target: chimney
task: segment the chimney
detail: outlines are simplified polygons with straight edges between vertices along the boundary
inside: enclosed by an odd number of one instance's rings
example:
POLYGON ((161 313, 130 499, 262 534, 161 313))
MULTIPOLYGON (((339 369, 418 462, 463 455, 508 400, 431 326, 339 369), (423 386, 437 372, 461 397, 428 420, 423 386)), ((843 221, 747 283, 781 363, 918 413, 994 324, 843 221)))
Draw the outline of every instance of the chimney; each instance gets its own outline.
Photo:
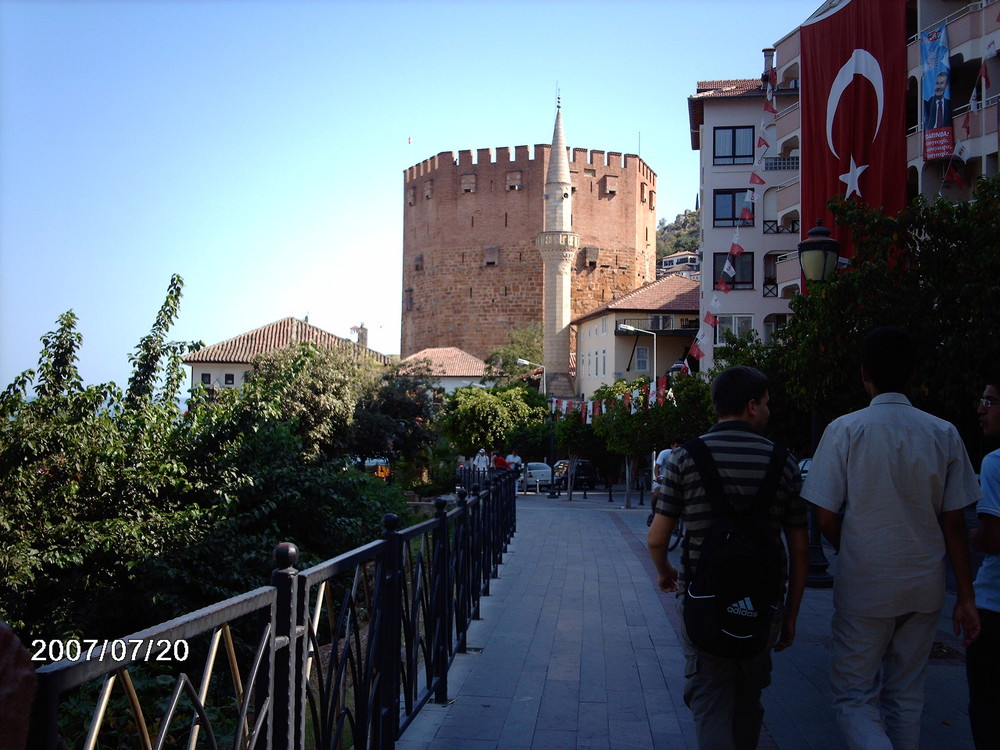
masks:
POLYGON ((766 89, 770 74, 771 69, 774 67, 774 56, 775 52, 774 48, 765 48, 762 50, 764 57, 764 69, 761 77, 762 83, 762 87, 766 89))

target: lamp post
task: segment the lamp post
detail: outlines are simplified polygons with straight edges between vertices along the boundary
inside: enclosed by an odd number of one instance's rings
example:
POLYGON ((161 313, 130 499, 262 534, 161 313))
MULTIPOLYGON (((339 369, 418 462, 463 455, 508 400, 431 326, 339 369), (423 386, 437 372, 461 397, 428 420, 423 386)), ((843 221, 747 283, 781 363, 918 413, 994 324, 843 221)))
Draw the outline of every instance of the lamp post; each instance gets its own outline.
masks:
POLYGON ((554 465, 555 466, 554 454, 555 432, 555 416, 557 400, 553 394, 548 400, 550 415, 550 455, 549 459, 552 463, 550 465, 550 480, 548 498, 555 498, 559 496, 555 485, 554 465))
POLYGON ((544 396, 547 392, 546 374, 544 365, 534 363, 522 358, 518 358, 515 362, 519 365, 524 365, 538 367, 542 369, 542 393, 544 396))
MULTIPOLYGON (((839 257, 840 243, 831 237, 831 230, 822 224, 822 220, 817 219, 816 226, 809 230, 807 239, 798 244, 798 253, 801 271, 806 283, 820 284, 828 280, 836 268, 839 257)), ((809 543, 810 561, 806 585, 813 588, 830 588, 833 584, 833 578, 827 570, 829 564, 823 550, 822 541, 817 522, 815 507, 809 506, 809 543)), ((814 406, 811 411, 810 420, 811 454, 815 454, 822 430, 822 424, 818 409, 814 406)))
POLYGON ((656 351, 656 332, 638 328, 621 322, 618 327, 619 330, 629 332, 650 334, 653 338, 653 372, 652 385, 655 393, 658 387, 657 380, 656 351))

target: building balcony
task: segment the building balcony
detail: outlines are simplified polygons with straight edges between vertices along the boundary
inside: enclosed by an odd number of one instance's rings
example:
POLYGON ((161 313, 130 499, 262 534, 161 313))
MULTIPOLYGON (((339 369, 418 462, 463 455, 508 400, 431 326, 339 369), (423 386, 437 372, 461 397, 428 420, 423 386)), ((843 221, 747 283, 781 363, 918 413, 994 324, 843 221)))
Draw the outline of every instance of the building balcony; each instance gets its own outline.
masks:
POLYGON ((799 156, 790 156, 788 157, 765 157, 763 161, 764 171, 791 170, 799 170, 799 156))
POLYGON ((634 332, 620 330, 618 326, 623 323, 646 331, 650 331, 658 335, 690 336, 699 330, 700 322, 697 312, 693 312, 689 315, 665 314, 661 315, 653 314, 646 317, 618 319, 615 326, 615 335, 635 336, 634 332))
POLYGON ((763 220, 762 225, 764 234, 784 234, 799 233, 800 229, 800 222, 796 219, 783 222, 776 220, 763 220))

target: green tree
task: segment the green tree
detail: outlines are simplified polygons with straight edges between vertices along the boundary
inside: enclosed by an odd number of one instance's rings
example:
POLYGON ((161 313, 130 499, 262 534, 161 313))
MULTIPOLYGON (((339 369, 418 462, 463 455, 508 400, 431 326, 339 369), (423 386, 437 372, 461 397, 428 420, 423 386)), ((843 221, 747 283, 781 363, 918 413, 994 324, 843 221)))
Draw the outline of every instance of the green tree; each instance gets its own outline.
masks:
POLYGON ((539 321, 510 331, 508 343, 490 353, 487 358, 487 378, 506 385, 510 384, 531 382, 536 389, 540 387, 540 378, 534 377, 535 366, 517 364, 518 359, 539 363, 543 362, 543 324, 539 321))
POLYGON ((318 348, 309 342, 297 345, 259 355, 246 379, 248 383, 281 385, 280 405, 283 416, 295 421, 303 446, 303 457, 310 462, 341 458, 348 449, 357 406, 366 394, 374 393, 382 367, 372 359, 358 355, 353 351, 335 348, 318 348))
MULTIPOLYGON (((918 198, 895 218, 844 201, 831 202, 840 233, 851 234, 855 250, 851 265, 824 284, 811 286, 808 293, 791 300, 793 318, 769 343, 743 342, 724 355, 731 361, 758 365, 773 381, 772 397, 787 398, 782 410, 795 425, 789 444, 802 444, 807 415, 815 409, 823 423, 868 404, 859 376, 859 348, 864 336, 875 327, 894 324, 907 330, 918 344, 918 366, 908 394, 915 405, 957 425, 975 459, 981 439, 972 402, 1000 358, 994 301, 1000 293, 1000 176, 978 181, 973 202, 956 203, 918 198)), ((772 417, 773 429, 779 429, 780 421, 772 417)))
MULTIPOLYGON (((520 387, 486 389, 470 387, 457 389, 448 401, 442 420, 442 429, 459 451, 469 456, 481 447, 496 448, 507 445, 511 434, 517 429, 543 420, 547 412, 544 406, 531 405, 532 399, 526 388, 520 387)), ((540 398, 535 393, 535 402, 540 398)))
POLYGON ((176 314, 182 281, 174 276, 152 331, 137 347, 128 393, 110 384, 83 386, 75 365, 81 340, 72 311, 60 317, 56 330, 43 336, 38 368, 23 372, 0 396, 0 547, 0 615, 26 638, 117 637, 252 588, 264 581, 271 565, 268 552, 279 540, 298 543, 304 562, 319 562, 378 535, 383 513, 404 511, 400 492, 331 461, 306 460, 301 423, 283 412, 283 400, 294 386, 305 362, 294 359, 269 378, 256 379, 239 390, 222 390, 211 397, 200 389, 183 414, 177 406, 176 360, 191 345, 166 342, 166 333, 176 314))
POLYGON ((690 252, 697 251, 699 245, 700 217, 700 210, 685 210, 682 214, 678 214, 673 222, 669 223, 662 217, 658 223, 656 237, 656 255, 657 259, 681 252, 690 252))

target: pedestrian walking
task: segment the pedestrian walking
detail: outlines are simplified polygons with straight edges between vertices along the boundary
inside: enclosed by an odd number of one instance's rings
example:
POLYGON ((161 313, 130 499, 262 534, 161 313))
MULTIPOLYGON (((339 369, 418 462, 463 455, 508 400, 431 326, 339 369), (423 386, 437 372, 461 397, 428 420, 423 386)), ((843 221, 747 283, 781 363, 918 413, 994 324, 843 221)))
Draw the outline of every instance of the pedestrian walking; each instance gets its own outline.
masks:
POLYGON ((963 508, 979 498, 979 487, 964 446, 954 425, 913 407, 903 392, 916 367, 913 339, 899 328, 883 327, 867 335, 861 347, 861 378, 871 401, 868 407, 839 418, 827 427, 817 449, 801 495, 815 506, 819 529, 838 552, 833 597, 831 680, 834 708, 849 749, 917 750, 919 740, 924 677, 944 599, 946 555, 951 561, 959 597, 952 616, 956 636, 963 632, 967 644, 975 640, 980 626, 973 593, 963 508))
MULTIPOLYGON (((976 750, 996 748, 1000 742, 1000 450, 995 450, 983 458, 980 475, 983 496, 977 507, 978 527, 970 533, 971 547, 986 554, 974 582, 975 597, 981 624, 980 636, 966 649, 966 666, 969 691, 969 716, 976 750)), ((1000 436, 1000 375, 985 387, 978 405, 979 421, 985 436, 1000 436)))
POLYGON ((799 496, 801 478, 793 457, 761 434, 769 418, 768 378, 753 367, 732 367, 720 373, 712 384, 712 399, 718 422, 706 434, 675 449, 663 469, 663 482, 654 507, 654 518, 648 533, 648 546, 662 592, 678 591, 678 610, 685 622, 680 636, 685 658, 685 703, 692 710, 700 750, 752 749, 757 746, 764 713, 759 697, 771 679, 771 653, 791 646, 808 568, 808 543, 804 505, 799 496), (680 573, 667 557, 671 534, 680 517, 688 530, 682 545, 680 573), (756 653, 733 654, 740 646, 716 644, 729 632, 746 626, 745 639, 754 641, 756 653), (710 606, 707 616, 720 618, 707 625, 692 617, 713 594, 718 606, 710 606), (718 591, 693 590, 695 582, 701 585, 714 569, 718 591), (746 541, 743 558, 721 540, 730 538, 746 541), (725 594, 746 583, 755 588, 753 594, 725 594), (768 564, 748 564, 740 560, 765 558, 768 564), (764 592, 757 591, 760 581, 770 581, 764 592), (718 627, 728 617, 734 628, 718 627), (781 537, 783 533, 788 550, 787 559, 781 537), (712 631, 712 643, 703 637, 712 631))

